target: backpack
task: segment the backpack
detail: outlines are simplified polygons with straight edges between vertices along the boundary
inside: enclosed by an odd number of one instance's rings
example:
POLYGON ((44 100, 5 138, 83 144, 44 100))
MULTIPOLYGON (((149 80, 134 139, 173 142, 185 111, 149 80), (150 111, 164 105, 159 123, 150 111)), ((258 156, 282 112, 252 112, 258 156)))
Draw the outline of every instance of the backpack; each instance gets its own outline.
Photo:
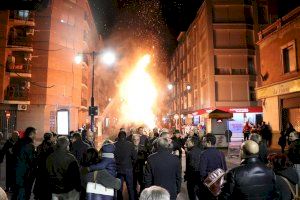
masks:
POLYGON ((280 176, 287 184, 293 196, 293 199, 291 200, 300 200, 300 197, 298 191, 298 184, 295 185, 295 189, 296 188, 294 192, 294 188, 293 190, 291 183, 284 177, 282 176, 280 176))

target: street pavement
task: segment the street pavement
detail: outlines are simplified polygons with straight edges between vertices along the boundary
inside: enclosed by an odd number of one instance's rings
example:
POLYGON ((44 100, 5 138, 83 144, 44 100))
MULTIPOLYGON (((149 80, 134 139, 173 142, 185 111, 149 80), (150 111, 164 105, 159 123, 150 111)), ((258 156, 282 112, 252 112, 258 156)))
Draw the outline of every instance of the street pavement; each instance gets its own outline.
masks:
MULTIPOLYGON (((231 152, 226 149, 222 149, 222 151, 226 156, 226 161, 228 169, 230 169, 239 165, 240 160, 238 156, 228 156, 228 152, 229 153, 231 152)), ((177 198, 177 200, 188 200, 188 196, 187 191, 186 182, 182 182, 181 191, 177 198)), ((0 166, 0 185, 4 190, 5 188, 5 159, 4 161, 0 166)), ((185 154, 183 154, 182 161, 182 177, 183 177, 185 169, 186 169, 185 158, 185 154)), ((129 197, 125 194, 124 200, 127 200, 128 198, 129 197)), ((11 198, 11 194, 9 192, 8 195, 9 199, 11 198)), ((33 198, 34 197, 30 198, 33 199, 33 198)))

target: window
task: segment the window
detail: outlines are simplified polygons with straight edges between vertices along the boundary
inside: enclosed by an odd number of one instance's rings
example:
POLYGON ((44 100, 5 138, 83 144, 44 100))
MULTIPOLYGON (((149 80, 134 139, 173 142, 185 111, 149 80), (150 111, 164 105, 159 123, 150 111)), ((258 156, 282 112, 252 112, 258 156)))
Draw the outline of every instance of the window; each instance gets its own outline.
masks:
POLYGON ((19 10, 18 13, 19 17, 23 19, 27 19, 29 16, 29 10, 19 10))
POLYGON ((216 73, 215 71, 216 75, 230 75, 230 68, 216 68, 216 73))
POLYGON ((296 63, 296 54, 295 45, 295 41, 288 43, 286 46, 282 47, 282 59, 283 63, 284 73, 288 73, 291 72, 296 71, 297 68, 296 63))
POLYGON ((232 75, 246 75, 247 73, 246 69, 232 69, 232 75))
POLYGON ((248 57, 248 68, 249 74, 254 75, 256 74, 255 69, 254 62, 254 58, 252 57, 248 57))
POLYGON ((266 24, 268 23, 268 19, 267 6, 259 5, 258 8, 258 20, 259 24, 266 24))

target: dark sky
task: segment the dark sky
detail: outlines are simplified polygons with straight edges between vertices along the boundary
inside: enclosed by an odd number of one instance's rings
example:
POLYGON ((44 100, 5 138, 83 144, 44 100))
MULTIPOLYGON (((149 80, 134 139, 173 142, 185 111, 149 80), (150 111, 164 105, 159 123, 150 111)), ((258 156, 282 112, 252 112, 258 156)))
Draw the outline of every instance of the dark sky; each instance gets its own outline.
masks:
POLYGON ((180 31, 187 29, 189 24, 194 18, 197 11, 201 4, 202 0, 89 0, 94 13, 94 17, 99 31, 105 39, 110 37, 114 32, 124 30, 124 29, 131 30, 136 37, 142 37, 146 35, 156 34, 161 42, 167 52, 171 53, 176 44, 176 39, 180 31))
MULTIPOLYGON (((168 54, 172 53, 176 45, 176 39, 180 31, 185 31, 193 20, 203 0, 89 0, 92 8, 99 33, 106 39, 110 38, 114 34, 118 32, 121 33, 131 31, 135 38, 142 38, 149 35, 156 35, 157 42, 161 44, 168 54)), ((300 0, 268 0, 271 10, 277 13, 281 17, 286 14, 286 13, 300 4, 300 0)))
POLYGON ((150 2, 150 1, 158 3, 160 8, 161 13, 169 28, 172 34, 176 36, 180 30, 185 30, 193 19, 197 11, 201 4, 202 0, 146 0, 90 0, 91 5, 95 15, 96 22, 98 26, 98 29, 105 37, 109 35, 114 25, 119 14, 126 11, 133 12, 144 12, 143 9, 151 9, 144 6, 146 4, 150 2))

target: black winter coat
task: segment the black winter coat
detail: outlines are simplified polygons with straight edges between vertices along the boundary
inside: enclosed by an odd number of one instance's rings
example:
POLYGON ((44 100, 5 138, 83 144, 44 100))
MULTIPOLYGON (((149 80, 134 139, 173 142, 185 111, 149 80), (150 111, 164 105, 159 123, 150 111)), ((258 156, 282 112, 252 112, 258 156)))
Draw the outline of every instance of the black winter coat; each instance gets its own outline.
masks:
POLYGON ((290 144, 288 151, 288 156, 290 160, 293 164, 300 164, 300 139, 298 139, 294 141, 290 144))
POLYGON ((208 148, 204 151, 202 153, 200 157, 200 176, 201 180, 204 180, 206 178, 209 173, 219 168, 223 169, 225 172, 227 169, 227 168, 224 154, 214 147, 209 147, 211 148, 208 148))
POLYGON ((181 167, 179 158, 176 156, 171 154, 171 152, 167 149, 157 149, 159 150, 155 153, 149 156, 147 162, 144 176, 145 186, 145 187, 149 187, 153 185, 155 185, 160 186, 164 188, 170 193, 171 199, 171 200, 175 200, 177 196, 177 195, 180 191, 181 183, 181 167))
POLYGON ((242 162, 240 166, 232 169, 226 174, 225 179, 227 181, 224 186, 223 191, 219 199, 230 199, 237 200, 241 199, 246 200, 274 200, 279 198, 279 194, 276 188, 276 178, 274 172, 270 169, 265 166, 257 157, 253 157, 246 159, 242 162))
POLYGON ((280 200, 291 200, 292 198, 293 197, 288 185, 287 184, 282 177, 284 177, 289 181, 292 186, 294 191, 295 191, 295 187, 294 187, 298 182, 298 176, 297 171, 293 168, 292 167, 278 171, 275 171, 276 177, 276 184, 278 189, 280 193, 280 200))
POLYGON ((200 158, 202 151, 203 153, 203 148, 196 146, 195 146, 187 152, 186 161, 186 167, 185 178, 187 181, 192 180, 200 180, 200 176, 199 178, 200 172, 200 158))
POLYGON ((81 185, 81 181, 80 177, 79 166, 76 159, 69 151, 61 149, 56 149, 53 153, 49 155, 46 161, 46 167, 49 177, 50 188, 52 193, 60 194, 61 193, 66 193, 74 189, 75 189, 80 192, 81 185))
POLYGON ((75 157, 77 160, 79 164, 79 165, 83 165, 84 161, 83 159, 85 154, 86 154, 88 148, 90 148, 90 145, 89 145, 83 141, 82 140, 78 140, 73 143, 72 144, 71 152, 75 157))
POLYGON ((117 142, 115 144, 115 153, 114 151, 117 168, 117 172, 119 173, 123 173, 126 171, 124 170, 133 169, 133 162, 134 164, 137 158, 137 152, 135 151, 133 143, 130 142, 125 139, 121 139, 119 138, 117 142))
POLYGON ((31 138, 25 138, 18 140, 13 149, 13 151, 16 156, 16 164, 15 168, 16 172, 16 185, 20 187, 23 187, 27 184, 33 184, 30 182, 33 182, 35 174, 36 164, 36 152, 35 147, 31 138))

